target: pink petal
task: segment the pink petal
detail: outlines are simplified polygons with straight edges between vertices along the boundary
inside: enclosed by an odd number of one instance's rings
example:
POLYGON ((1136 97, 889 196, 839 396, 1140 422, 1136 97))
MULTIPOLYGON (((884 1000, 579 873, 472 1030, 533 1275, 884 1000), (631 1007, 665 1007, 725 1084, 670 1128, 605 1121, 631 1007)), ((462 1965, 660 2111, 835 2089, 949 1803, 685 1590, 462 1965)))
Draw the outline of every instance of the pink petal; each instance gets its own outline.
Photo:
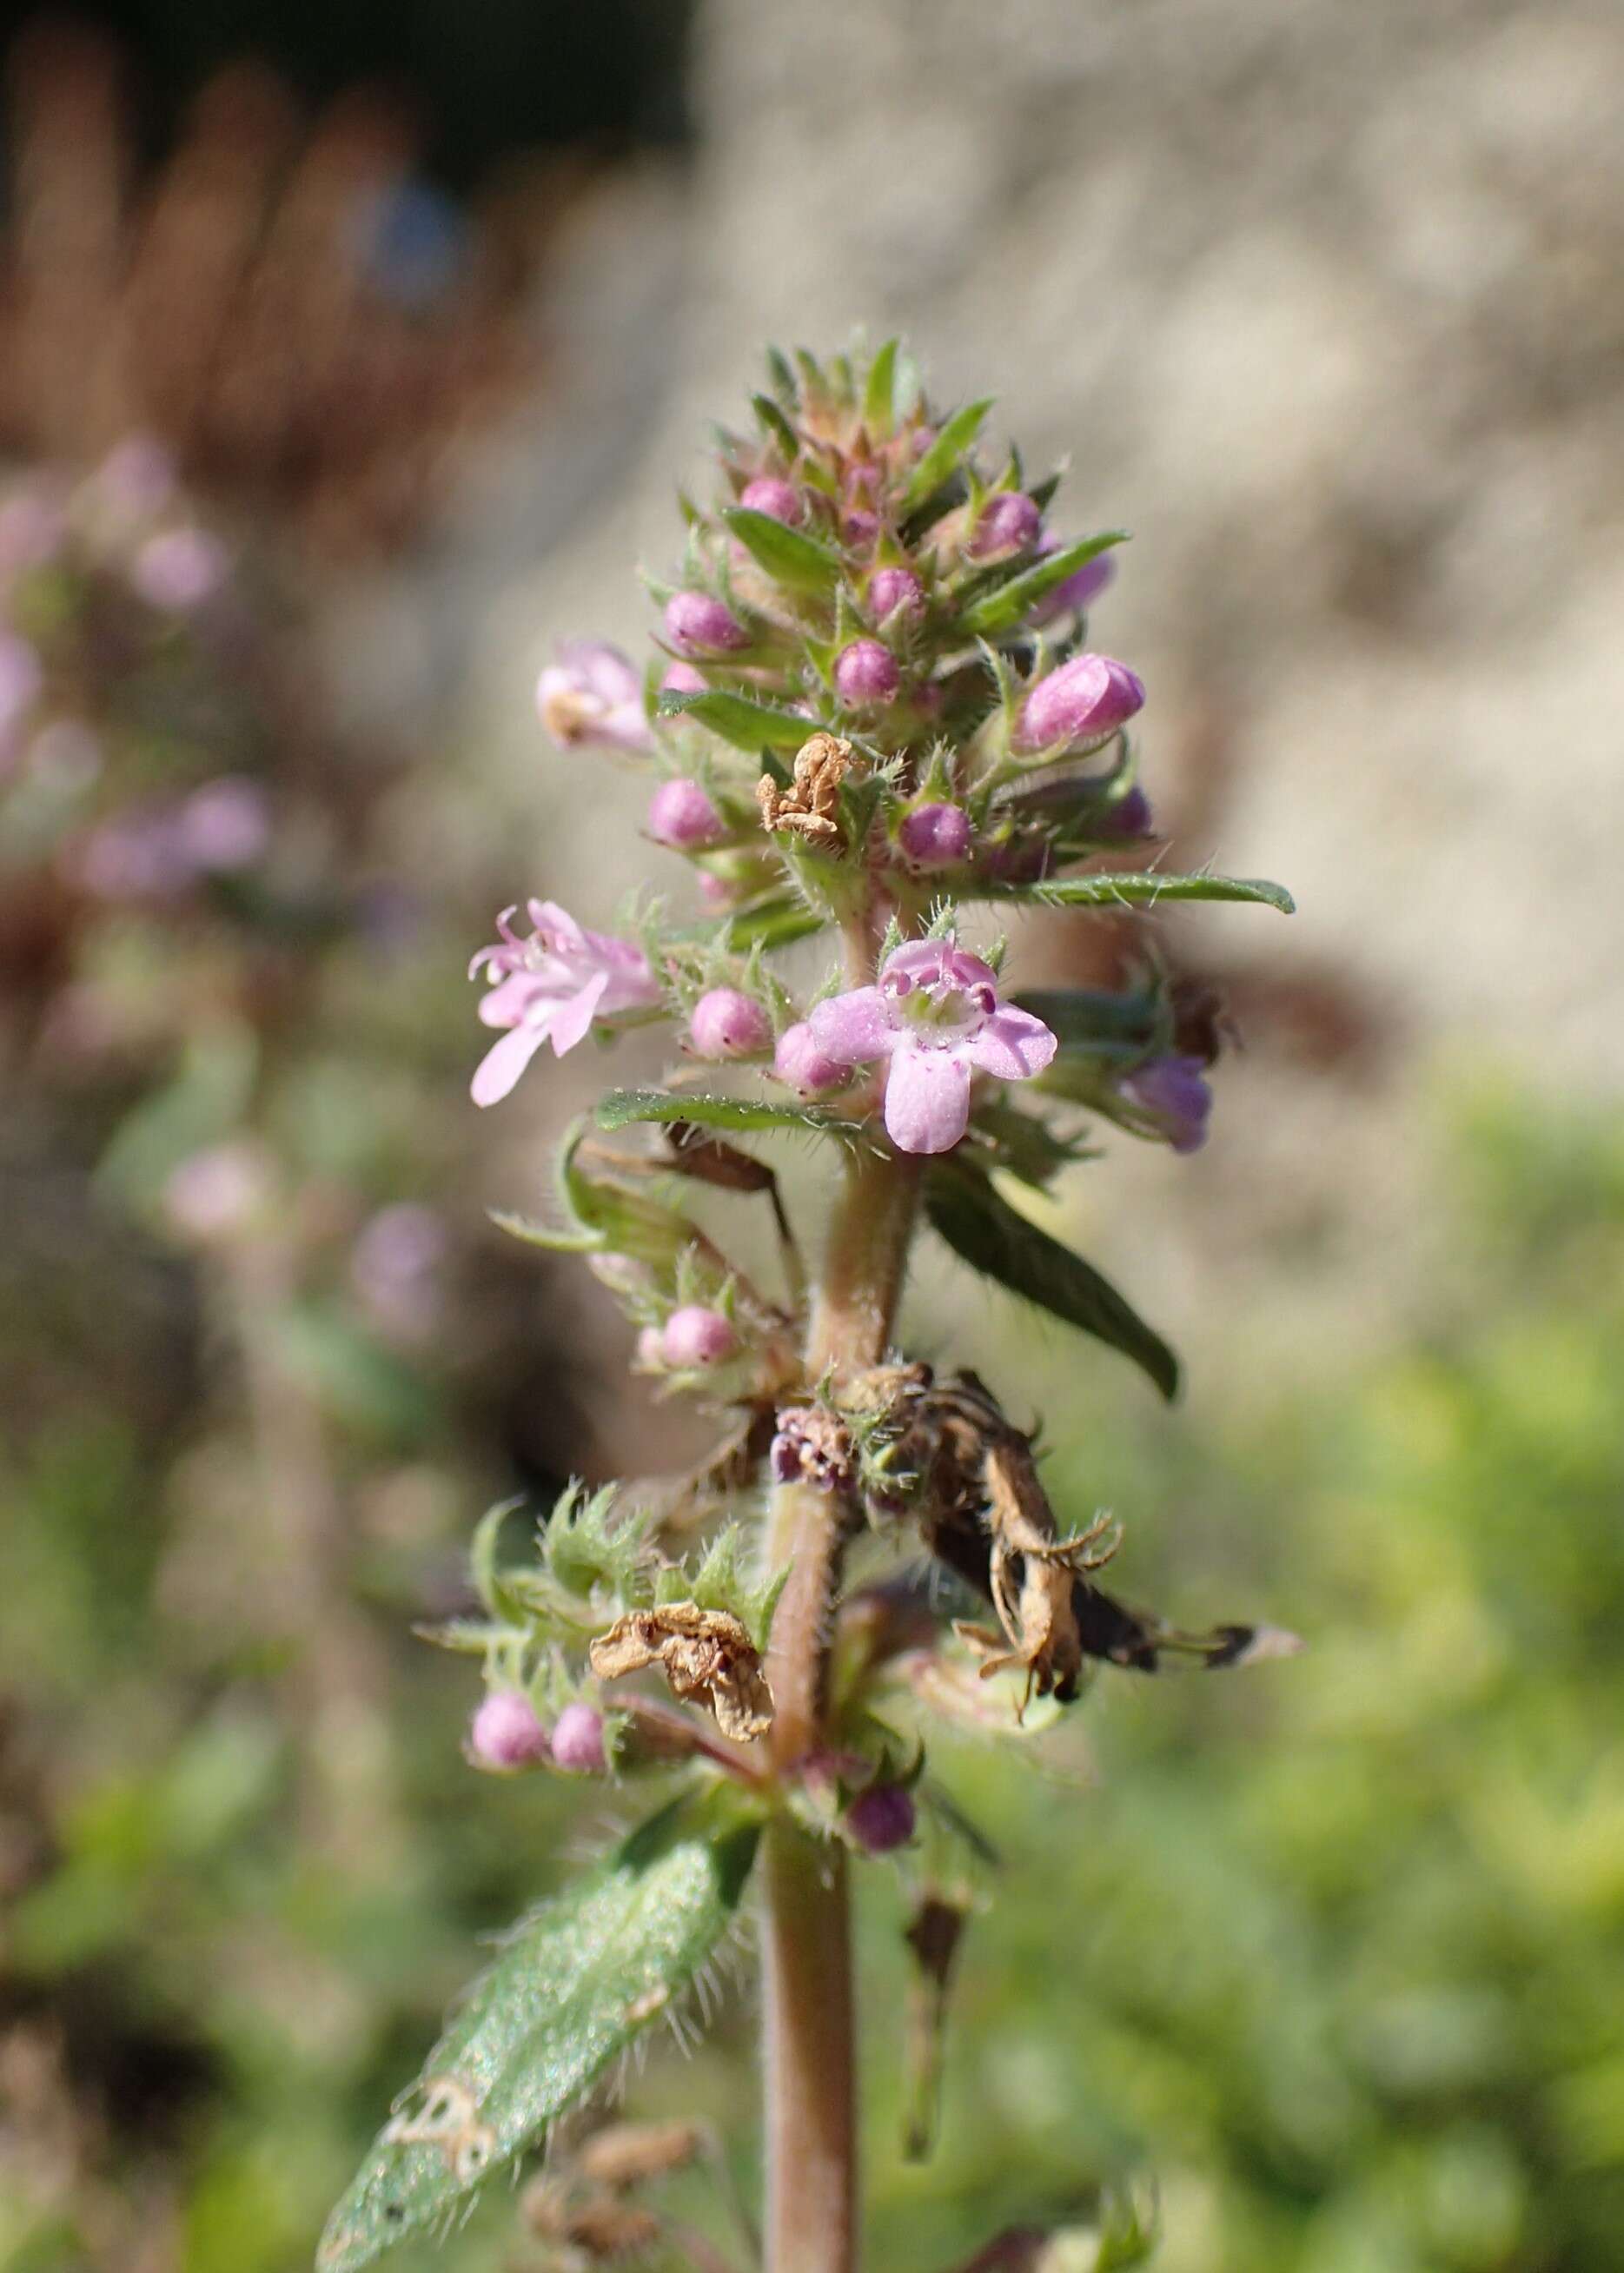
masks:
POLYGON ((501 979, 479 998, 477 1014, 482 1023, 492 1026, 510 1028, 522 1023, 536 994, 536 982, 532 975, 525 972, 516 972, 501 979))
POLYGON ((899 1151, 921 1155, 947 1152, 964 1136, 968 1121, 971 1076, 969 1065, 957 1048, 922 1048, 906 1042, 893 1055, 885 1089, 884 1118, 888 1134, 899 1151))
POLYGON ((582 986, 577 994, 559 1004, 549 1023, 548 1030, 555 1054, 560 1057, 583 1039, 590 1027, 598 1005, 609 984, 609 974, 602 971, 582 986))
POLYGON ((1025 1079, 1041 1071, 1051 1061, 1057 1046, 1056 1037, 1040 1018, 1011 1006, 1004 1005, 992 1014, 967 1046, 976 1065, 1001 1079, 1025 1079))
POLYGON ((545 1021, 515 1027, 500 1038, 481 1061, 470 1087, 474 1104, 484 1108, 508 1096, 547 1034, 545 1021))
POLYGON ((898 1039, 887 1001, 878 986, 869 986, 848 992, 812 1007, 808 1021, 819 1048, 828 1056, 846 1065, 860 1064, 891 1052, 898 1039))
POLYGON ((545 934, 547 946, 554 951, 583 951, 589 937, 572 916, 558 904, 532 898, 526 904, 529 918, 534 928, 545 934))

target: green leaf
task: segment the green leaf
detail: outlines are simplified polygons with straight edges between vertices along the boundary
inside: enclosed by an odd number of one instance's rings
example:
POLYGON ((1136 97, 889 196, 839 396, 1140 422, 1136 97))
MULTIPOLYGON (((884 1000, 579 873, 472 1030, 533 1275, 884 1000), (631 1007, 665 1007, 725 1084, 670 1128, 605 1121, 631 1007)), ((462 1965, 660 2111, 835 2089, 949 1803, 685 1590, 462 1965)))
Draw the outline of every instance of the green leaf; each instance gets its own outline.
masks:
POLYGON ((778 402, 767 394, 757 394, 752 396, 752 406, 760 423, 778 443, 789 465, 793 467, 801 451, 801 439, 778 402))
POLYGON ((720 518, 769 575, 787 589, 821 596, 832 591, 842 573, 839 556, 816 538, 767 514, 746 506, 725 508, 720 518))
POLYGON ((1026 886, 1014 886, 978 893, 977 896, 1016 900, 1057 908, 1154 906, 1164 901, 1249 903, 1270 906, 1285 914, 1295 913, 1295 902, 1284 888, 1266 880, 1229 878, 1213 874, 1170 874, 1154 872, 1094 874, 1026 886))
POLYGON ((1081 1050, 1094 1057, 1116 1056, 1138 1060, 1149 1054, 1171 1024, 1164 994, 1153 987, 1124 992, 1081 988, 1026 989, 1012 998, 1018 1007, 1041 1019, 1056 1035, 1062 1050, 1081 1050))
POLYGON ((738 952, 756 945, 771 950, 816 934, 825 926, 829 918, 801 899, 778 897, 736 912, 726 919, 724 939, 728 949, 738 952))
POLYGON ((961 621, 969 633, 995 637, 1021 623, 1038 602, 1101 553, 1127 540, 1128 532, 1116 529, 1068 546, 992 588, 965 611, 961 621))
POLYGON ((893 336, 876 351, 868 371, 864 401, 864 424, 871 436, 881 440, 890 438, 895 422, 895 378, 899 341, 893 336))
POLYGON ((1102 1274, 1011 1208, 984 1176, 948 1159, 935 1164, 926 1185, 926 1208, 932 1227, 962 1260, 1018 1295, 1110 1346, 1139 1365, 1169 1401, 1177 1394, 1180 1368, 1172 1351, 1102 1274))
POLYGON ((710 729, 732 745, 755 753, 766 746, 798 749, 816 729, 812 721, 720 688, 695 694, 661 694, 657 705, 658 715, 663 717, 686 716, 710 729))
POLYGON ((599 1125, 610 1132, 636 1122, 687 1122, 708 1128, 745 1132, 790 1129, 854 1138, 862 1133, 860 1124, 846 1121, 826 1109, 802 1104, 793 1105, 693 1092, 644 1090, 613 1090, 601 1099, 595 1111, 599 1125))
POLYGON ((986 398, 964 406, 950 418, 914 469, 905 494, 904 506, 910 510, 923 505, 957 469, 960 458, 975 439, 996 398, 986 398))
POLYGON ((512 1211, 492 1208, 486 1211, 489 1220, 505 1233, 522 1242, 552 1252, 568 1253, 592 1253, 605 1246, 605 1234, 594 1229, 568 1229, 549 1225, 543 1220, 512 1211))
POLYGON ((719 1793, 704 1805, 680 1801, 631 1834, 603 1868, 533 1912, 515 1931, 440 2037, 405 2104, 380 2134, 370 2156, 329 2221, 317 2256, 318 2273, 355 2273, 405 2236, 446 2220, 491 2174, 538 2139, 689 1986, 728 1928, 753 1860, 757 1826, 719 1793))

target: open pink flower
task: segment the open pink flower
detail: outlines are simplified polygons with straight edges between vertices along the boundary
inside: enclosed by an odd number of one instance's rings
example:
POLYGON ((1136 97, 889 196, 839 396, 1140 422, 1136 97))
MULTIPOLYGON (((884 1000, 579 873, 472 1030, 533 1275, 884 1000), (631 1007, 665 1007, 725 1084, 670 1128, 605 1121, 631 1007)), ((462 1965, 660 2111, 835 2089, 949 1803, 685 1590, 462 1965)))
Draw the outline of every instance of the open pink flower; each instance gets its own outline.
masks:
POLYGON ((537 686, 537 705, 543 724, 554 740, 566 746, 602 745, 640 754, 653 747, 654 738, 645 714, 642 678, 624 653, 606 642, 580 640, 560 643, 558 662, 543 669, 537 686))
POLYGON ((556 904, 532 899, 526 905, 533 932, 523 938, 512 928, 513 907, 498 917, 499 941, 474 956, 469 975, 485 968, 494 979, 478 1008, 485 1024, 508 1029, 480 1061, 470 1091, 475 1103, 484 1107, 506 1098, 545 1039, 560 1057, 583 1039, 594 1022, 658 1005, 661 993, 643 954, 628 941, 586 930, 556 904))
POLYGON ((816 1044, 830 1059, 853 1065, 889 1058, 884 1103, 885 1127, 894 1144, 905 1152, 931 1154, 949 1151, 963 1136, 967 1127, 972 1079, 978 1070, 1001 1079, 1024 1079, 1042 1071, 1056 1053, 1056 1037, 1039 1018, 999 1001, 995 972, 950 939, 910 942, 889 956, 876 983, 816 1005, 808 1019, 816 1044))

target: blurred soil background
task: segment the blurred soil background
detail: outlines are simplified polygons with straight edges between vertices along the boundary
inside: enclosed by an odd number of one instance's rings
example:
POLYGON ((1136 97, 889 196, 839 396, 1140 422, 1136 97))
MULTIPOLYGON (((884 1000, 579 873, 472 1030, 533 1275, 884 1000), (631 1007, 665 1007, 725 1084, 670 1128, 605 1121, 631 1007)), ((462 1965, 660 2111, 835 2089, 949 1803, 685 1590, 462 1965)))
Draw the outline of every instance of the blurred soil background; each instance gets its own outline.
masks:
MULTIPOLYGON (((1208 909, 1166 923, 1168 951, 1224 990, 1235 1031, 1208 1147, 1189 1161, 1115 1144, 1067 1192, 1068 1229, 1184 1353, 1191 1393, 1169 1414, 1114 1359, 973 1300, 943 1258, 924 1260, 915 1317, 1041 1408, 1065 1507, 1124 1519, 1124 1586, 1192 1624, 1257 1611, 1305 1633, 1305 1656, 1234 1680, 1104 1684, 1030 1786, 969 1744, 952 1773, 1003 1857, 966 1948, 936 2161, 900 2160, 900 1897, 865 1915, 876 2265, 945 2269, 996 2228, 1154 2172, 1173 2273, 1612 2273, 1624 2227, 1624 1402, 1623 896, 1624 21, 1601 4, 1071 5, 1070 0, 710 0, 126 5, 6 21, 0 183, 0 2254, 2 2273, 289 2273, 487 1935, 547 1887, 593 1826, 554 1786, 477 1779, 459 1756, 471 1674, 410 1632, 462 1602, 468 1531, 491 1498, 688 1459, 703 1433, 624 1385, 625 1336, 590 1281, 498 1238, 484 1209, 538 1204, 548 1143, 598 1084, 575 1059, 483 1117, 465 1097, 479 1041, 462 971, 497 905, 542 891, 603 922, 643 876, 638 780, 541 738, 532 683, 559 636, 647 637, 635 564, 667 565, 709 417, 738 416, 763 347, 908 331, 938 395, 995 393, 1033 468, 1070 458, 1067 527, 1135 532, 1093 634, 1147 679, 1144 768, 1173 864, 1281 877, 1300 914, 1208 909)), ((749 2180, 755 2082, 738 2007, 692 2063, 656 2063, 633 2104, 710 2113, 749 2180)), ((1132 934, 1057 919, 1018 944, 1050 980, 1109 978, 1132 934)), ((547 2262, 500 2189, 442 2259, 459 2273, 547 2262)), ((727 2230, 697 2177, 691 2215, 727 2230)))

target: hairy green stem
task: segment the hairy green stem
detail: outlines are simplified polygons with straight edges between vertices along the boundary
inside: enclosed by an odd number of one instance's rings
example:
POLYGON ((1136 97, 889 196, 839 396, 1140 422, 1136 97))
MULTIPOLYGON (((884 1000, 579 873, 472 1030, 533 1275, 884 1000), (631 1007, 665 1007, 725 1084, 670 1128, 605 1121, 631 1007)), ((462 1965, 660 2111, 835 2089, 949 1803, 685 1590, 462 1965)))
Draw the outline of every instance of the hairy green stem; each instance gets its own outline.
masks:
MULTIPOLYGON (((852 2273, 857 2261, 855 2041, 846 1853, 831 1842, 814 1840, 783 1815, 768 1826, 763 1859, 768 2273, 852 2273)), ((831 1231, 807 1347, 808 1377, 856 1373, 880 1362, 889 1343, 905 1271, 918 1191, 918 1163, 865 1151, 851 1156, 831 1231)), ((827 1660, 843 1546, 858 1511, 847 1497, 795 1482, 777 1489, 769 1553, 773 1566, 791 1569, 775 1617, 768 1671, 776 1705, 771 1750, 777 1772, 787 1775, 825 1741, 827 1660)))

